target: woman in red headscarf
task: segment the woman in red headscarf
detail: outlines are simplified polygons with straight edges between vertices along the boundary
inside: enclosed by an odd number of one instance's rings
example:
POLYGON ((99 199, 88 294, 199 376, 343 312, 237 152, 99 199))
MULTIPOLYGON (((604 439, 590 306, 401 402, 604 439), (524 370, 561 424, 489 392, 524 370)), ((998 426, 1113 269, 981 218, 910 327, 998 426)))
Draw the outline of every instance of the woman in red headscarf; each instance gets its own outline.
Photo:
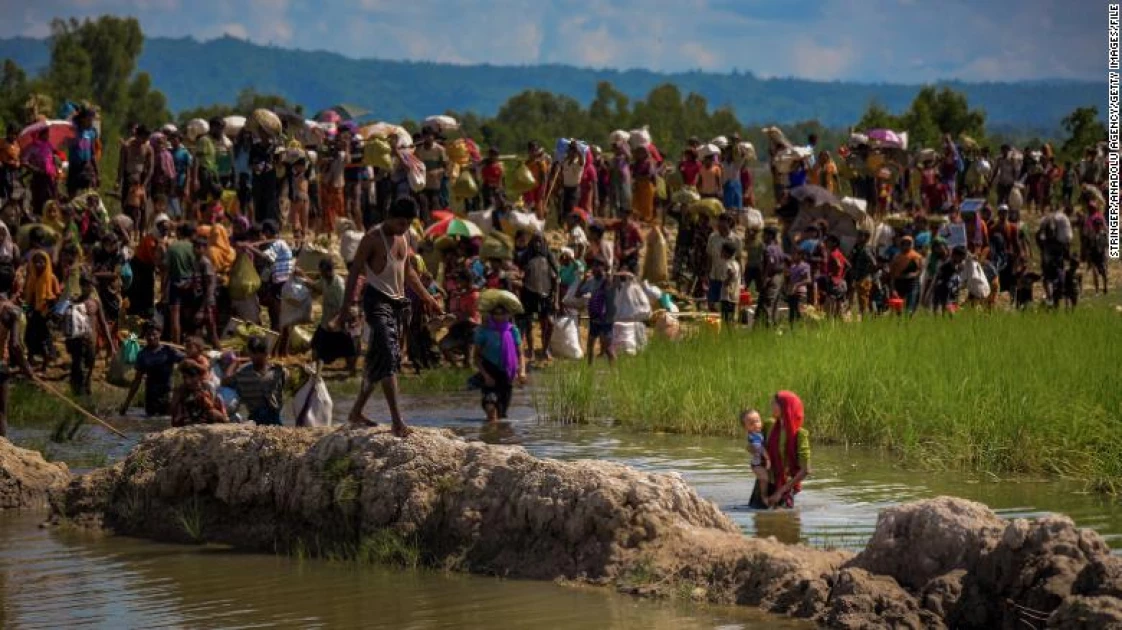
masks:
POLYGON ((767 488, 760 488, 758 482, 754 489, 750 504, 754 509, 793 508, 794 496, 801 491, 801 482, 809 475, 810 445, 809 433, 803 426, 804 417, 803 404, 795 393, 783 390, 777 393, 772 402, 772 418, 763 423, 764 440, 770 469, 770 482, 767 488))

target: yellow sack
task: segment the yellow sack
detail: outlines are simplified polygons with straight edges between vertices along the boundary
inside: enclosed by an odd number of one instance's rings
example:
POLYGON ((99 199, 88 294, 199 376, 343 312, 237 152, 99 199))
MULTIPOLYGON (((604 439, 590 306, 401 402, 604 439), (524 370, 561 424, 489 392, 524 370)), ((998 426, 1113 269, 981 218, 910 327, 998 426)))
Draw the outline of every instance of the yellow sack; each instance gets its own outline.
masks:
POLYGON ((726 211, 721 200, 712 198, 706 198, 693 204, 688 207, 689 212, 695 214, 706 214, 714 218, 719 216, 726 211))
POLYGON ((510 185, 513 191, 520 195, 530 191, 538 185, 531 171, 527 165, 523 163, 514 171, 510 185))
POLYGON ((691 186, 684 186, 673 194, 673 202, 687 207, 701 200, 700 194, 696 188, 691 186))
POLYGON ((454 163, 462 167, 468 165, 470 161, 470 155, 465 139, 459 138, 448 144, 445 148, 448 158, 454 163))
POLYGON ((232 268, 228 287, 231 298, 235 300, 247 299, 255 295, 261 286, 261 279, 248 255, 243 252, 239 252, 232 268))
POLYGON ((453 191, 456 196, 461 199, 470 199, 478 196, 479 190, 474 178, 469 169, 463 169, 455 180, 453 187, 453 191))
POLYGON ((364 161, 365 165, 387 171, 392 169, 391 147, 389 143, 386 139, 378 137, 366 139, 364 150, 364 161))
POLYGON ((658 199, 664 200, 668 200, 668 190, 666 181, 663 177, 659 176, 656 179, 656 195, 658 199))
POLYGON ((237 196, 237 191, 233 190, 224 190, 221 195, 220 199, 220 203, 227 216, 237 216, 240 212, 240 205, 237 196))
POLYGON ((669 282, 667 246, 665 238, 661 230, 655 227, 648 232, 642 269, 641 278, 655 285, 669 282))

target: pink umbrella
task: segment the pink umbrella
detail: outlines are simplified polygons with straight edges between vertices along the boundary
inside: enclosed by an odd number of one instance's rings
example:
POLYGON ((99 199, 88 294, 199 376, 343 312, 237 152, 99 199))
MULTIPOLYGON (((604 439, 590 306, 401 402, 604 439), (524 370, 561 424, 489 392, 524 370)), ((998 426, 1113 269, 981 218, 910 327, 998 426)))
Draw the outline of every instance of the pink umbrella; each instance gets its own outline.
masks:
POLYGON ((24 149, 32 144, 39 133, 45 129, 48 129, 48 141, 52 146, 57 148, 76 136, 76 131, 73 123, 66 120, 48 120, 34 123, 23 129, 18 138, 19 146, 24 149))
POLYGON ((888 129, 874 129, 866 132, 866 135, 872 143, 884 146, 890 146, 899 148, 903 145, 903 141, 896 132, 888 129))
POLYGON ((315 118, 318 122, 325 123, 334 123, 338 124, 342 119, 342 116, 334 110, 328 109, 329 110, 324 110, 318 113, 315 118))

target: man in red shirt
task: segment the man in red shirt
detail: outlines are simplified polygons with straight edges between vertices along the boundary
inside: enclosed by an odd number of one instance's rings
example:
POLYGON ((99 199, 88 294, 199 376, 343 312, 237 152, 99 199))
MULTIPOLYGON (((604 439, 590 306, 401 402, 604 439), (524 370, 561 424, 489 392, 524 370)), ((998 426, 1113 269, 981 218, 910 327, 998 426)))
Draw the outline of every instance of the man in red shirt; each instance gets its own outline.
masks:
POLYGON ((623 216, 622 221, 617 225, 615 238, 616 256, 621 271, 628 271, 634 274, 638 274, 639 261, 642 244, 642 235, 639 224, 633 212, 626 208, 622 210, 623 216))
POLYGON ((678 166, 679 173, 681 174, 684 186, 697 187, 701 168, 701 165, 697 158, 697 153, 695 149, 687 147, 678 166))

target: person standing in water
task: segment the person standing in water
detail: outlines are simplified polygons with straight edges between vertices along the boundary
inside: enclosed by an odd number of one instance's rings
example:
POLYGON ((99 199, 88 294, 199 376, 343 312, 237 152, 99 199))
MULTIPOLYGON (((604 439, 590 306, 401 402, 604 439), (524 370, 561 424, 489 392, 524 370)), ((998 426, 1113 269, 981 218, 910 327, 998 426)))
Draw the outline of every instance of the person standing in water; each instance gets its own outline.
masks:
MULTIPOLYGON (((406 263, 413 253, 404 236, 417 216, 417 203, 410 198, 400 198, 392 204, 386 221, 370 229, 362 238, 350 269, 344 294, 349 299, 353 299, 359 276, 366 278, 362 297, 362 306, 370 333, 362 386, 348 419, 351 426, 376 426, 362 414, 376 382, 381 384, 391 416, 394 436, 405 437, 409 432, 398 407, 398 390, 397 375, 401 367, 401 336, 403 325, 410 317, 410 303, 405 294, 406 282, 430 312, 440 313, 440 305, 425 288, 414 268, 406 263)), ((336 330, 342 325, 343 310, 336 318, 336 330)))
POLYGON ((765 450, 770 467, 770 482, 766 484, 756 482, 749 505, 756 509, 794 508, 794 496, 801 491, 801 483, 810 474, 810 461, 811 445, 808 431, 803 428, 804 415, 803 404, 796 394, 786 390, 777 392, 772 401, 772 417, 762 423, 765 450))
POLYGON ((23 347, 22 332, 25 322, 23 309, 15 303, 6 292, 0 293, 0 437, 7 437, 8 426, 7 421, 9 387, 8 382, 12 375, 12 370, 16 369, 29 379, 35 379, 23 347))

